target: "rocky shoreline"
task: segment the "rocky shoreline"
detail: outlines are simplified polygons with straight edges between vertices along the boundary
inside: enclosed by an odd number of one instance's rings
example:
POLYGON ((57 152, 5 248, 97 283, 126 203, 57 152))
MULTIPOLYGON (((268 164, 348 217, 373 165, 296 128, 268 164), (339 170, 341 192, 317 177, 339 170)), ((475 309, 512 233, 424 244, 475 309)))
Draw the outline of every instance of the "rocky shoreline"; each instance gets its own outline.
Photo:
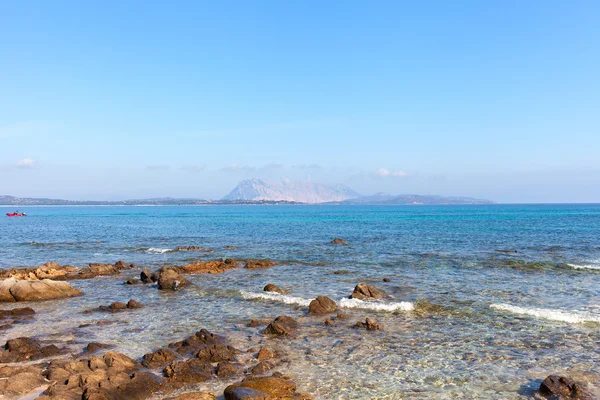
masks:
MULTIPOLYGON (((312 399, 312 394, 301 393, 286 371, 291 361, 278 345, 278 340, 294 340, 303 321, 284 315, 273 315, 271 320, 253 320, 248 325, 264 336, 268 344, 257 348, 234 347, 229 338, 201 329, 182 340, 168 343, 136 359, 112 350, 109 344, 90 342, 78 353, 50 339, 34 335, 7 340, 0 350, 0 398, 16 399, 29 394, 28 398, 104 400, 113 399, 156 399, 295 400, 312 399), (215 381, 228 382, 223 392, 213 393, 197 389, 203 384, 215 381)), ((35 268, 16 268, 0 271, 0 302, 45 301, 86 295, 68 282, 110 276, 117 277, 139 271, 139 278, 130 278, 122 282, 127 285, 145 285, 149 290, 174 291, 185 290, 191 283, 185 276, 200 274, 220 274, 237 268, 264 269, 278 265, 273 260, 245 260, 221 259, 206 261, 197 261, 179 266, 164 266, 154 271, 120 261, 113 264, 93 264, 80 268, 50 262, 35 268)), ((323 329, 340 323, 372 335, 386 328, 370 315, 364 315, 360 321, 350 321, 332 298, 319 296, 306 307, 306 317, 321 318, 323 329)), ((544 378, 536 397, 542 399, 573 399, 588 400, 596 398, 585 384, 569 377, 552 375, 544 378)), ((0 310, 0 332, 9 332, 12 326, 36 317, 33 307, 0 310)), ((134 313, 147 313, 165 310, 152 310, 132 298, 128 303, 115 301, 83 312, 134 313)), ((367 302, 388 297, 385 291, 372 285, 358 282, 348 298, 367 302)), ((264 293, 286 294, 284 290, 273 284, 264 286, 264 293)), ((435 305, 426 305, 425 310, 435 312, 435 305)), ((348 244, 342 239, 336 239, 333 244, 348 244)))

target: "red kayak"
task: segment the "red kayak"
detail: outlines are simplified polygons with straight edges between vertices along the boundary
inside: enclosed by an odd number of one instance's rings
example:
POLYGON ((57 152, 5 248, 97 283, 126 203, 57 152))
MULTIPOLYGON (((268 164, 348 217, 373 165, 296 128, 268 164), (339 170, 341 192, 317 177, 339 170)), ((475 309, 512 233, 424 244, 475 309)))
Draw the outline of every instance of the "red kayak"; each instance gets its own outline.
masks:
POLYGON ((6 216, 11 217, 23 217, 27 215, 24 213, 18 213, 14 212, 16 213, 6 213, 6 216))

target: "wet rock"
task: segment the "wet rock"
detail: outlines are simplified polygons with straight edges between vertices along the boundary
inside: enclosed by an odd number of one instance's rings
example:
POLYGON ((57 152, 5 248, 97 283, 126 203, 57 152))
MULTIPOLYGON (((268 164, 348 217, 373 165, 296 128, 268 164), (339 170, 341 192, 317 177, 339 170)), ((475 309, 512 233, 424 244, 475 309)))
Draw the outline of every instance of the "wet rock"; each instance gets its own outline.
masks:
POLYGON ((170 397, 164 400, 216 400, 216 398, 214 394, 210 392, 202 391, 204 392, 189 392, 181 394, 175 397, 170 397))
POLYGON ((286 294, 286 292, 275 285, 273 284, 267 284, 263 289, 263 291, 268 292, 275 292, 281 294, 286 294))
POLYGON ((49 280, 48 279, 40 280, 17 280, 13 277, 0 281, 0 302, 36 301, 71 297, 78 296, 83 294, 80 290, 76 289, 66 282, 49 280))
POLYGON ((212 333, 205 329, 202 329, 193 335, 181 341, 175 342, 168 345, 169 348, 179 354, 184 355, 196 355, 200 349, 209 345, 222 344, 227 344, 227 340, 223 337, 212 333))
POLYGON ((143 304, 135 300, 131 299, 130 299, 127 304, 126 306, 128 309, 132 309, 143 308, 144 306, 143 304))
POLYGON ((48 262, 38 267, 32 268, 14 268, 0 272, 0 279, 14 278, 18 280, 37 280, 44 279, 63 280, 68 274, 77 270, 77 268, 70 266, 62 266, 54 262, 48 262))
POLYGON ((226 249, 233 249, 237 248, 236 246, 232 245, 227 245, 223 247, 226 249))
POLYGON ((145 269, 140 274, 140 279, 142 283, 147 284, 151 284, 155 282, 152 279, 152 274, 149 270, 145 269))
POLYGON ((337 270, 332 273, 335 275, 347 275, 353 273, 347 270, 337 270))
POLYGON ((271 260, 263 259, 257 260, 259 259, 250 259, 246 261, 244 268, 251 269, 262 269, 271 267, 277 265, 277 263, 271 260))
POLYGON ((107 349, 112 347, 111 345, 97 342, 89 342, 85 349, 88 353, 93 353, 103 349, 107 349))
POLYGON ((260 349, 257 355, 257 359, 260 361, 268 360, 273 358, 275 356, 273 352, 267 348, 264 347, 260 349))
POLYGON ((129 279, 124 283, 127 285, 136 285, 141 283, 142 282, 138 279, 132 278, 133 279, 129 279))
POLYGON ((390 282, 392 281, 388 278, 383 278, 382 281, 385 282, 390 282))
POLYGON ((345 240, 340 238, 334 238, 331 242, 331 244, 342 245, 346 245, 349 243, 345 240))
POLYGON ((267 400, 284 399, 288 400, 297 399, 308 399, 312 396, 296 394, 296 385, 293 381, 273 376, 269 377, 262 377, 250 376, 239 383, 228 386, 224 392, 225 400, 267 400))
POLYGON ((51 357, 62 353, 64 352, 54 345, 42 346, 38 340, 26 337, 22 337, 14 339, 8 340, 0 351, 0 363, 6 363, 21 362, 41 359, 51 357))
POLYGON ((185 361, 173 362, 166 367, 163 372, 164 374, 170 382, 181 383, 197 383, 206 381, 211 379, 214 372, 214 368, 210 364, 196 358, 193 358, 185 361))
POLYGON ((32 391, 46 382, 42 374, 43 364, 37 364, 39 365, 17 366, 4 366, 0 367, 0 396, 3 396, 7 398, 18 398, 32 391))
POLYGON ((181 273, 192 274, 202 274, 206 273, 211 274, 215 274, 222 273, 228 270, 237 268, 238 266, 234 259, 225 259, 223 260, 199 261, 185 265, 181 267, 177 267, 177 271, 181 273))
POLYGON ((229 377, 238 374, 239 370, 239 368, 233 364, 225 361, 226 362, 219 362, 216 368, 216 375, 220 378, 229 377))
POLYGON ((309 314, 317 314, 315 315, 331 313, 335 312, 337 308, 337 304, 331 299, 327 297, 323 296, 318 296, 316 299, 311 301, 309 305, 309 314))
POLYGON ((18 318, 26 316, 30 316, 35 314, 35 312, 32 308, 28 307, 23 307, 25 308, 17 308, 6 310, 0 310, 0 319, 11 318, 18 318))
POLYGON ((338 313, 337 316, 338 319, 346 319, 347 317, 347 315, 343 313, 338 313))
POLYGON ((355 327, 360 328, 364 328, 367 330, 379 330, 383 329, 383 326, 379 324, 375 321, 368 318, 367 317, 364 323, 360 322, 356 323, 355 327))
POLYGON ((205 248, 198 246, 179 246, 175 249, 178 251, 191 251, 208 252, 212 252, 215 250, 211 248, 205 248))
POLYGON ((201 347, 195 355, 200 360, 205 362, 209 362, 234 361, 236 354, 239 354, 239 351, 231 346, 223 344, 214 344, 201 347))
POLYGON ((269 361, 261 361, 255 366, 250 370, 251 374, 256 375, 263 375, 267 372, 274 368, 274 364, 269 361))
POLYGON ((269 324, 269 321, 267 320, 256 320, 252 319, 247 325, 249 327, 256 327, 269 324))
POLYGON ((290 317, 286 316, 279 316, 268 325, 261 333, 266 334, 281 336, 289 336, 293 335, 298 327, 297 321, 290 317))
POLYGON ((136 266, 133 264, 127 264, 121 261, 119 261, 114 264, 110 264, 90 263, 87 267, 79 269, 66 275, 64 279, 90 279, 99 276, 115 275, 120 273, 124 269, 134 268, 136 266))
POLYGON ((169 267, 163 267, 152 276, 152 280, 158 283, 158 288, 161 290, 178 290, 189 283, 189 282, 178 273, 176 269, 169 267))
POLYGON ((592 400, 595 398, 587 390, 582 383, 577 382, 568 377, 553 375, 546 377, 540 386, 539 391, 542 394, 546 396, 552 396, 549 398, 564 399, 587 400, 592 400))
POLYGON ((157 351, 145 354, 141 363, 144 367, 149 368, 163 368, 177 358, 177 354, 167 349, 159 349, 157 351))
POLYGON ((361 300, 372 299, 381 299, 385 297, 386 293, 382 290, 378 289, 372 285, 368 285, 364 283, 359 283, 355 288, 353 292, 349 297, 352 298, 361 300))

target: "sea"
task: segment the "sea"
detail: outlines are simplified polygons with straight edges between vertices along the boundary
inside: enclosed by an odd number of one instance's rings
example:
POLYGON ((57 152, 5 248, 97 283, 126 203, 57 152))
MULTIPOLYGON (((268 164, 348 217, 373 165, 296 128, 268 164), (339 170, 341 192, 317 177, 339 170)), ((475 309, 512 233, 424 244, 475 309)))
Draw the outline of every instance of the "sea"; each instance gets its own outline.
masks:
MULTIPOLYGON (((28 216, 21 218, 3 217, 14 208, 0 207, 0 268, 40 265, 48 261, 82 267, 90 263, 113 263, 120 260, 153 270, 165 265, 182 265, 196 260, 265 258, 277 261, 280 265, 262 270, 237 269, 214 275, 188 275, 193 285, 176 292, 162 292, 151 286, 122 284, 127 278, 139 276, 139 270, 126 271, 120 276, 71 281, 85 296, 28 304, 38 312, 33 321, 1 333, 4 338, 32 336, 59 341, 79 349, 90 340, 114 345, 117 350, 135 358, 204 328, 227 337, 239 348, 273 346, 286 354, 281 371, 293 377, 300 391, 312 393, 316 399, 531 399, 543 378, 555 373, 578 377, 600 376, 600 204, 493 205, 418 205, 396 206, 323 205, 236 205, 128 207, 20 207, 28 216), (251 319, 269 320, 284 314, 300 320, 297 338, 269 339, 260 333, 261 328, 246 326, 251 319), (320 295, 331 297, 348 318, 326 327, 323 317, 307 316, 308 302, 320 295), (116 314, 83 313, 87 309, 133 298, 146 305, 141 311, 116 314), (368 302, 347 298, 361 281, 387 291, 389 298, 368 302), (379 332, 357 329, 352 326, 368 317, 384 326, 379 332), (262 288, 270 282, 286 290, 288 295, 265 293, 262 288), (79 327, 101 319, 111 320, 112 324, 79 327), (199 251, 177 251, 178 246, 200 246, 199 251), (347 245, 330 244, 335 237, 346 239, 347 245)), ((198 386, 219 392, 231 381, 217 381, 198 386)))

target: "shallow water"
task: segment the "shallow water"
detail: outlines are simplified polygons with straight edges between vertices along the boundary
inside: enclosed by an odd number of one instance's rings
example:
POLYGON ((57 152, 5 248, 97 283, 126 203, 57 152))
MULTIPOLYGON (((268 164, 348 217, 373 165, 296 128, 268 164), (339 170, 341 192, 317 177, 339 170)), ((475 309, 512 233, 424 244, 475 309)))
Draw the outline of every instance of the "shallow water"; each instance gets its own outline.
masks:
MULTIPOLYGON (((38 312, 33 322, 17 325, 6 333, 7 338, 29 335, 75 342, 69 344, 78 349, 91 340, 110 343, 134 358, 204 328, 229 336, 238 347, 249 348, 265 343, 286 351, 289 362, 281 369, 292 374, 302 391, 314 393, 317 399, 455 399, 528 399, 544 377, 553 372, 600 372, 600 205, 483 205, 479 206, 223 206, 192 207, 30 207, 25 218, 0 218, 0 267, 33 266, 50 260, 83 267, 88 262, 114 262, 120 259, 149 267, 222 257, 275 259, 282 264, 267 270, 234 270, 218 275, 188 276, 194 285, 176 293, 162 293, 152 287, 123 285, 124 280, 140 271, 129 271, 121 276, 71 282, 86 293, 78 298, 30 304, 38 312), (260 329, 245 327, 249 319, 271 319, 283 313, 300 319, 301 327, 297 339, 268 339, 259 333, 260 329), (320 294, 333 298, 350 318, 328 328, 322 323, 325 317, 306 317, 306 303, 320 294), (372 303, 344 300, 359 281, 374 284, 393 296, 388 300, 372 303), (132 298, 146 304, 144 309, 113 314, 83 313, 86 309, 132 298), (367 316, 384 325, 384 331, 366 332, 350 327, 367 316), (262 287, 271 282, 287 290, 290 296, 263 295, 262 287), (214 249, 210 252, 174 251, 175 247, 191 245, 214 249), (339 247, 329 244, 333 237, 343 237, 351 244, 339 247), (103 319, 116 322, 109 325, 77 327, 103 319)), ((211 383, 209 389, 220 390, 227 382, 211 383)))

